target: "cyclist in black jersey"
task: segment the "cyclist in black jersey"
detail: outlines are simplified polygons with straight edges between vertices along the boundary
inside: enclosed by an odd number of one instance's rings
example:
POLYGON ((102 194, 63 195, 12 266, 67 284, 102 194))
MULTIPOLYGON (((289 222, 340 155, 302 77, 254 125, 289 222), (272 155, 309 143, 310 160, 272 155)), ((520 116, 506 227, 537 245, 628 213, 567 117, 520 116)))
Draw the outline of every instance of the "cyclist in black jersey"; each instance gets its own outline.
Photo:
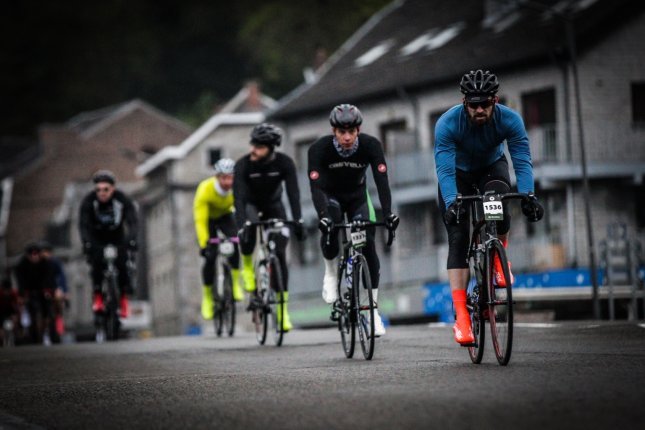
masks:
POLYGON ((137 229, 138 220, 136 208, 132 200, 124 193, 115 187, 116 179, 114 174, 107 170, 100 170, 93 175, 94 190, 88 193, 81 202, 79 221, 79 230, 86 258, 91 267, 91 275, 94 293, 92 308, 94 312, 104 312, 104 304, 101 289, 106 265, 103 254, 104 247, 109 244, 117 246, 118 252, 115 264, 118 270, 118 281, 121 292, 119 307, 121 317, 126 318, 129 313, 129 303, 127 298, 133 291, 127 267, 128 252, 134 253, 137 248, 137 229))
MULTIPOLYGON (((299 240, 304 240, 304 225, 301 211, 299 190, 294 162, 288 155, 274 151, 281 143, 282 135, 280 129, 272 124, 262 123, 253 128, 251 135, 251 152, 238 160, 235 165, 234 176, 234 197, 236 221, 238 225, 242 258, 242 276, 246 291, 255 291, 255 279, 252 256, 256 241, 256 230, 250 227, 250 222, 275 218, 286 220, 286 212, 281 200, 283 190, 282 183, 286 183, 286 190, 293 219, 297 221, 294 232, 299 240)), ((288 270, 286 260, 286 249, 290 231, 286 226, 279 236, 274 238, 277 245, 276 251, 280 264, 284 282, 284 313, 282 317, 283 330, 287 331, 293 328, 287 310, 288 296, 288 270)))
MULTIPOLYGON (((345 212, 350 220, 375 221, 375 212, 366 185, 366 171, 369 165, 372 170, 386 224, 389 229, 395 230, 399 222, 399 218, 391 212, 391 197, 387 173, 387 166, 380 141, 374 137, 360 132, 363 117, 357 107, 347 104, 335 106, 330 115, 330 122, 333 134, 321 137, 308 150, 308 172, 313 202, 319 217, 319 227, 322 233, 321 246, 325 262, 325 270, 322 295, 324 300, 330 304, 337 300, 337 265, 336 258, 339 252, 338 234, 331 235, 328 245, 326 238, 331 232, 331 226, 342 221, 342 217, 345 212)), ((377 303, 380 272, 380 265, 375 246, 375 233, 373 228, 368 228, 367 233, 368 240, 364 253, 368 263, 373 290, 373 299, 377 303)), ((385 334, 385 329, 380 316, 375 309, 375 335, 379 336, 385 334)))

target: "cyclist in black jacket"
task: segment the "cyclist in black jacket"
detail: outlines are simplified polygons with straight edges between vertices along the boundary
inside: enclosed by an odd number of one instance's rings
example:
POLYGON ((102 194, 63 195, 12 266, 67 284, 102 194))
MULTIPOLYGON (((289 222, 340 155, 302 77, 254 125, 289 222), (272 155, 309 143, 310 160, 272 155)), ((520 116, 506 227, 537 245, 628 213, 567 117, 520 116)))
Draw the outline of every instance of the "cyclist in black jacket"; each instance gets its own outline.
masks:
MULTIPOLYGON (((332 235, 328 246, 326 236, 331 233, 331 224, 342 222, 343 213, 347 214, 349 220, 376 221, 374 209, 366 185, 366 171, 369 165, 372 170, 386 224, 389 229, 395 230, 399 222, 399 218, 391 212, 391 197, 387 173, 387 167, 381 142, 374 137, 366 134, 359 135, 363 117, 357 107, 347 104, 337 105, 331 112, 330 119, 333 134, 321 137, 308 150, 308 171, 313 202, 319 217, 319 227, 322 233, 321 245, 326 267, 323 283, 323 299, 328 303, 333 303, 337 298, 337 258, 339 251, 338 235, 332 235)), ((375 235, 374 228, 367 228, 367 243, 364 253, 368 263, 373 290, 373 300, 377 303, 380 272, 380 265, 374 242, 375 235)), ((379 336, 386 333, 379 312, 375 310, 375 335, 379 336)))
POLYGON ((132 294, 132 289, 127 268, 127 251, 136 251, 137 225, 137 216, 136 209, 131 199, 115 187, 116 180, 114 174, 107 170, 100 170, 93 175, 94 190, 85 196, 81 204, 79 226, 80 234, 87 260, 91 267, 91 273, 94 295, 92 308, 94 312, 104 312, 104 306, 101 288, 105 266, 103 250, 108 243, 117 246, 118 254, 115 264, 118 270, 118 280, 121 291, 120 312, 122 318, 128 317, 129 309, 127 295, 132 294))
MULTIPOLYGON (((242 258, 242 277, 247 291, 251 292, 255 290, 255 278, 252 260, 252 255, 256 240, 256 230, 250 227, 251 221, 263 220, 275 218, 286 220, 286 212, 281 200, 283 189, 281 182, 285 182, 293 219, 298 222, 294 231, 299 240, 304 239, 304 232, 300 202, 300 196, 294 161, 287 155, 275 151, 275 147, 280 146, 282 136, 279 128, 271 124, 263 123, 253 128, 251 135, 251 149, 249 154, 241 158, 236 162, 234 174, 234 192, 235 216, 240 231, 239 235, 242 258)), ((281 319, 285 331, 291 330, 292 326, 287 310, 288 296, 288 271, 286 259, 286 249, 290 231, 285 227, 279 236, 274 239, 277 246, 276 252, 279 258, 284 282, 284 315, 281 319)))

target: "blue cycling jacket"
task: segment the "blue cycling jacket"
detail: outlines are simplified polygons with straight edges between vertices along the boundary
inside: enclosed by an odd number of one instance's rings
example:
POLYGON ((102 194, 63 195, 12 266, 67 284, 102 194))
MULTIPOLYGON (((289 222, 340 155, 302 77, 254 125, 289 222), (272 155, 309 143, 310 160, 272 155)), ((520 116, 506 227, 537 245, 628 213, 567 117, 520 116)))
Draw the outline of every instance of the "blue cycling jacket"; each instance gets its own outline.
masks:
POLYGON ((518 192, 526 193, 534 191, 532 164, 528 137, 521 116, 511 109, 503 105, 495 104, 492 121, 482 126, 475 125, 470 122, 465 107, 461 104, 451 108, 440 117, 435 128, 435 145, 434 152, 437 175, 441 191, 446 207, 453 203, 457 196, 456 169, 468 172, 484 169, 504 156, 503 143, 507 143, 517 181, 518 192))

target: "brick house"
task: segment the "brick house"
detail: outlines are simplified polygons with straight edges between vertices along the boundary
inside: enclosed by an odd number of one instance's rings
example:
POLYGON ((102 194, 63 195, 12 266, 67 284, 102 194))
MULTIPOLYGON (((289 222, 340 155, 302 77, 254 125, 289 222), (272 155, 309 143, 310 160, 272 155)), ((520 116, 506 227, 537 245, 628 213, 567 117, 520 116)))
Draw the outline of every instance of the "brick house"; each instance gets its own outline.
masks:
MULTIPOLYGON (((63 124, 44 125, 40 127, 38 136, 42 154, 13 177, 13 191, 7 229, 7 252, 9 256, 19 254, 26 242, 45 237, 47 224, 55 209, 61 202, 66 184, 73 182, 81 183, 89 181, 96 170, 104 168, 114 171, 119 181, 124 183, 137 181, 133 170, 144 158, 169 145, 177 143, 190 134, 190 127, 140 100, 132 101, 94 111, 80 113, 63 124)), ((59 243, 64 246, 70 243, 59 243)))

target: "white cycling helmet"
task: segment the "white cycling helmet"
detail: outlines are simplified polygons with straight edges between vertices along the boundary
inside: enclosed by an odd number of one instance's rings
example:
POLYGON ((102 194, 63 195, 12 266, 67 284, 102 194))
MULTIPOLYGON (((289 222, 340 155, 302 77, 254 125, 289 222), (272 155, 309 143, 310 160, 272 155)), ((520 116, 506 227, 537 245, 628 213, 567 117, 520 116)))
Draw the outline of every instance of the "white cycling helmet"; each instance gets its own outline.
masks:
POLYGON ((213 166, 214 172, 215 170, 215 175, 223 175, 221 174, 229 175, 234 173, 235 161, 229 158, 224 158, 217 161, 213 166))

